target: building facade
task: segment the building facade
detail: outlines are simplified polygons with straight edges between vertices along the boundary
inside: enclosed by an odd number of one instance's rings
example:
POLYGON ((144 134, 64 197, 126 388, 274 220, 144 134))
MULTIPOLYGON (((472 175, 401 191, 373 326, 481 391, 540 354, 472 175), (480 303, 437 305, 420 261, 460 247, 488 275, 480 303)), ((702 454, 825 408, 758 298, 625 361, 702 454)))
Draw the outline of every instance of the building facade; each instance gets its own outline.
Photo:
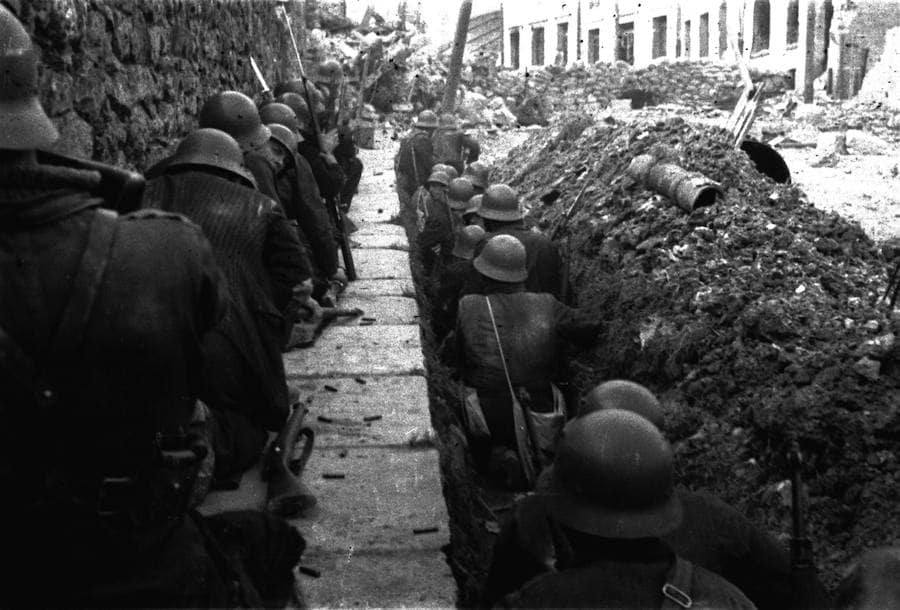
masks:
POLYGON ((850 94, 857 89, 868 64, 877 59, 883 47, 886 29, 900 25, 900 1, 890 0, 852 1, 811 0, 580 0, 567 2, 532 0, 518 0, 503 4, 504 46, 504 66, 520 70, 550 65, 569 66, 581 60, 586 63, 624 61, 640 68, 656 62, 692 60, 734 62, 733 45, 754 68, 793 73, 799 89, 831 68, 835 78, 850 94))

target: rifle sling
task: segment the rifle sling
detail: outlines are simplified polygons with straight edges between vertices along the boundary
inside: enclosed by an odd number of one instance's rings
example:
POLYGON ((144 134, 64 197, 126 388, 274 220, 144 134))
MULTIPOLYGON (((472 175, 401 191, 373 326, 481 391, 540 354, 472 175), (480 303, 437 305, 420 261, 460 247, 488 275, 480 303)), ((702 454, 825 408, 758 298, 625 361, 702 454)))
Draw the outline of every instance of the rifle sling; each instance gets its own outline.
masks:
MULTIPOLYGON (((82 342, 83 334, 93 310, 96 296, 105 274, 117 228, 117 213, 104 209, 97 209, 92 220, 87 243, 72 285, 69 298, 42 362, 42 370, 50 362, 64 362, 82 342)), ((38 399, 47 399, 54 395, 53 388, 45 386, 40 377, 45 374, 4 329, 0 326, 0 368, 4 369, 11 378, 17 380, 38 399)))
POLYGON ((693 564, 677 555, 674 564, 667 576, 666 583, 662 586, 663 600, 660 610, 677 610, 690 608, 694 603, 690 595, 693 569, 693 564))

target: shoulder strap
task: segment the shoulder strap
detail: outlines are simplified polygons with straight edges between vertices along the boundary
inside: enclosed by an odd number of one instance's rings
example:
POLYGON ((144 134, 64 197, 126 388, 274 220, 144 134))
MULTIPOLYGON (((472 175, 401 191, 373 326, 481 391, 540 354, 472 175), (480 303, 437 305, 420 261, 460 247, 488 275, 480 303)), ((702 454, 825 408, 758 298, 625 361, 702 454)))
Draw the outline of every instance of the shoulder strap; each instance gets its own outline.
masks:
POLYGON ((674 610, 687 609, 692 607, 693 601, 690 595, 693 567, 692 563, 676 555, 675 563, 667 576, 667 582, 663 585, 662 590, 664 597, 660 610, 674 610))
POLYGON ((84 331, 93 308, 95 299, 106 269, 117 228, 117 213, 100 207, 95 214, 91 224, 88 241, 72 286, 68 303, 64 309, 59 325, 50 343, 48 353, 51 357, 64 351, 73 349, 80 344, 84 331))
MULTIPOLYGON (((117 213, 99 207, 92 220, 87 244, 72 286, 68 303, 64 309, 60 322, 52 338, 44 360, 51 360, 80 344, 84 329, 91 313, 96 295, 104 274, 117 227, 117 213)), ((11 378, 15 379, 40 401, 51 400, 54 395, 52 388, 39 381, 38 368, 33 358, 29 357, 4 329, 0 326, 0 365, 11 378)))
POLYGON ((503 349, 489 296, 485 296, 490 317, 498 348, 501 362, 512 400, 515 402, 517 401, 514 390, 508 370, 503 349))

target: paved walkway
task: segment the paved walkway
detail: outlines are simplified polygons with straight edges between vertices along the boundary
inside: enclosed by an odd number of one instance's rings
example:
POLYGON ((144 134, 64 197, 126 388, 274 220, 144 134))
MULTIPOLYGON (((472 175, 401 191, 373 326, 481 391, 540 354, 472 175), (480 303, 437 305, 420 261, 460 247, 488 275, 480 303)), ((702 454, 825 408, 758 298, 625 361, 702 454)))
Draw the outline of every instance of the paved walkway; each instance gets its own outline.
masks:
MULTIPOLYGON (((316 431, 316 447, 303 478, 318 499, 318 506, 308 517, 293 521, 309 543, 301 564, 320 573, 320 578, 300 574, 300 586, 309 607, 453 607, 457 589, 442 548, 449 543, 448 517, 442 493, 438 451, 432 446, 411 446, 408 440, 432 434, 407 242, 403 227, 389 222, 399 214, 392 167, 395 143, 377 138, 379 149, 360 151, 365 168, 350 216, 360 229, 352 235, 354 260, 360 280, 350 283, 340 301, 340 307, 360 307, 369 321, 362 326, 359 319, 342 320, 328 327, 312 348, 294 350, 284 355, 288 382, 301 390, 301 399, 309 409, 307 420, 316 431)), ((239 492, 211 495, 204 512, 248 506, 248 496, 264 503, 265 489, 256 470, 245 475, 239 492)))

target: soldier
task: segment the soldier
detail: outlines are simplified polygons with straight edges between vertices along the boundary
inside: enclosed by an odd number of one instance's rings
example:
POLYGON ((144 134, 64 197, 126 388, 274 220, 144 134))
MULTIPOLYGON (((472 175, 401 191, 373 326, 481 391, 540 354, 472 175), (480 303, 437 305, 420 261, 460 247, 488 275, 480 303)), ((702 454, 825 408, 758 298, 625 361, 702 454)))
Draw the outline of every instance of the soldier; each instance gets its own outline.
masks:
POLYGON ((678 556, 662 539, 677 527, 681 519, 682 505, 673 488, 673 458, 671 448, 658 430, 643 416, 623 410, 602 410, 575 419, 566 426, 553 465, 542 475, 545 505, 557 526, 558 542, 552 572, 543 572, 503 599, 502 607, 639 607, 643 608, 690 607, 749 609, 755 607, 734 585, 717 575, 678 556))
POLYGON ((300 134, 289 127, 297 123, 294 112, 283 104, 273 103, 262 108, 261 114, 279 121, 268 125, 273 135, 271 144, 275 156, 279 159, 281 167, 276 176, 276 187, 288 218, 296 222, 300 241, 309 252, 313 271, 313 297, 321 303, 333 305, 338 273, 337 243, 332 224, 309 164, 297 152, 300 134), (278 108, 278 116, 266 110, 274 106, 278 108))
POLYGON ((413 132, 407 137, 402 140, 395 161, 395 171, 397 191, 400 197, 402 206, 412 198, 414 192, 425 185, 427 178, 431 175, 434 162, 431 135, 437 127, 437 117, 433 111, 427 110, 421 112, 413 126, 413 132))
POLYGON ((292 571, 304 544, 294 528, 259 513, 224 514, 210 521, 186 509, 205 447, 189 432, 203 380, 202 337, 222 321, 226 302, 225 286, 210 246, 199 228, 179 215, 146 210, 123 216, 100 208, 105 202, 91 195, 101 182, 101 172, 42 163, 36 150, 51 146, 59 135, 37 100, 37 55, 24 28, 6 8, 0 6, 0 72, 8 77, 0 81, 0 299, 0 481, 7 492, 0 506, 0 539, 13 560, 5 566, 0 607, 260 606, 272 591, 253 590, 231 554, 269 574, 268 583, 293 581, 292 571), (245 543, 213 538, 227 528, 258 543, 259 553, 248 555, 245 543), (214 554, 224 544, 230 555, 214 554))
POLYGON ((489 237, 501 234, 512 235, 524 244, 527 254, 528 277, 526 283, 527 290, 531 292, 551 294, 558 299, 562 299, 565 276, 563 261, 555 244, 543 234, 526 229, 523 223, 524 215, 522 211, 517 193, 506 184, 496 184, 489 187, 484 194, 477 214, 482 220, 489 237))
POLYGON ((472 183, 467 177, 462 177, 451 180, 448 186, 448 204, 451 211, 451 218, 453 222, 454 233, 464 226, 463 214, 469 206, 469 202, 474 195, 474 189, 472 183))
POLYGON ((244 164, 254 177, 257 189, 264 195, 276 202, 280 202, 275 184, 276 167, 269 146, 271 134, 268 128, 262 123, 258 109, 250 98, 238 91, 225 91, 212 96, 204 103, 199 115, 199 127, 218 129, 233 137, 239 144, 244 156, 244 164))
MULTIPOLYGON (((709 494, 678 488, 675 492, 682 505, 682 523, 662 538, 678 555, 723 577, 736 586, 759 608, 829 607, 830 603, 822 584, 816 581, 805 592, 792 589, 790 558, 786 550, 771 536, 754 525, 740 512, 709 494)), ((554 565, 560 552, 555 548, 559 541, 559 525, 554 521, 540 488, 539 493, 522 499, 516 506, 510 523, 506 524, 496 546, 486 588, 485 602, 492 603, 554 565)), ((623 410, 638 414, 659 428, 664 420, 664 412, 656 396, 642 385, 626 380, 610 380, 595 387, 586 395, 577 417, 605 410, 623 410)))
POLYGON ((441 172, 433 172, 426 183, 428 191, 427 195, 421 199, 421 207, 417 208, 417 227, 419 231, 417 241, 423 265, 427 274, 431 275, 443 255, 452 248, 453 238, 453 224, 447 200, 447 193, 449 182, 447 175, 441 172))
POLYGON ((220 481, 239 473, 257 461, 267 438, 267 431, 279 431, 288 416, 287 389, 281 351, 284 335, 284 314, 295 292, 309 296, 311 286, 306 290, 300 286, 311 276, 310 264, 293 228, 277 203, 253 189, 253 177, 242 165, 243 156, 237 142, 227 134, 216 129, 202 128, 185 137, 162 175, 148 184, 144 197, 144 207, 162 209, 183 214, 200 225, 212 244, 215 257, 226 278, 232 303, 230 314, 206 339, 204 346, 207 368, 204 398, 216 412, 216 478, 220 481))
POLYGON ((490 184, 490 167, 485 163, 481 161, 475 161, 467 166, 464 175, 469 178, 473 185, 476 194, 483 194, 490 184))
POLYGON ((338 143, 333 153, 345 175, 346 179, 340 194, 344 212, 349 210, 353 197, 356 193, 365 166, 358 156, 358 148, 354 141, 352 131, 347 120, 337 128, 338 143))
POLYGON ((438 344, 454 326, 458 304, 466 278, 475 271, 472 262, 476 245, 484 238, 484 230, 477 226, 466 226, 456 233, 454 247, 447 263, 441 267, 438 279, 435 296, 433 302, 433 323, 438 344))
MULTIPOLYGON (((520 459, 532 459, 519 454, 510 392, 514 390, 523 407, 538 414, 553 414, 566 412, 558 390, 554 385, 563 340, 582 346, 592 344, 599 332, 600 324, 574 309, 568 308, 549 294, 526 292, 526 253, 522 243, 510 235, 498 235, 489 240, 482 251, 474 260, 473 266, 484 279, 484 294, 466 295, 460 300, 455 330, 447 339, 442 350, 451 365, 455 365, 466 388, 467 401, 477 401, 489 435, 476 429, 475 421, 470 422, 469 429, 474 457, 481 468, 494 467, 503 476, 510 487, 523 487, 520 459)), ((537 448, 544 452, 552 451, 551 443, 545 443, 537 448)), ((551 425, 557 425, 559 418, 555 418, 551 425)))
POLYGON ((461 131, 458 119, 453 114, 445 113, 440 116, 437 129, 432 137, 435 162, 453 166, 462 175, 467 163, 477 161, 480 155, 480 146, 477 140, 461 131))

